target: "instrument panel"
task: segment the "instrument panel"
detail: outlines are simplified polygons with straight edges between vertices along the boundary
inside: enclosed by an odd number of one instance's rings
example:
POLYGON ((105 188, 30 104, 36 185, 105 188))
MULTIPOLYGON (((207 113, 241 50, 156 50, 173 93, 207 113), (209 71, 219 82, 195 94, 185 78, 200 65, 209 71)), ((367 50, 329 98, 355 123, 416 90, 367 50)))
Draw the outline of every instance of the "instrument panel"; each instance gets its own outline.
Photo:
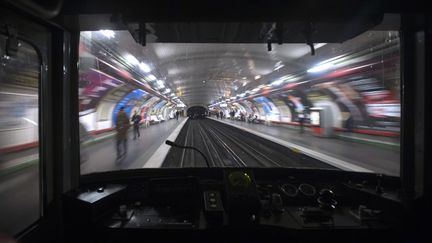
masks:
MULTIPOLYGON (((361 184, 347 180, 340 182, 340 178, 326 177, 314 180, 311 176, 281 176, 273 179, 269 176, 261 176, 251 169, 230 169, 223 170, 219 179, 190 176, 182 177, 167 177, 128 181, 120 185, 97 185, 67 194, 65 208, 69 212, 92 212, 81 216, 89 222, 97 222, 98 227, 104 230, 112 229, 192 230, 225 229, 233 227, 274 227, 287 230, 330 229, 335 230, 348 228, 358 230, 372 229, 376 226, 383 228, 391 228, 392 224, 387 215, 392 214, 393 210, 388 200, 377 194, 364 194, 375 186, 371 182, 361 184), (79 191, 85 191, 87 198, 98 198, 98 200, 86 201, 79 191), (101 195, 101 187, 105 187, 103 196, 96 197, 89 194, 101 195), (109 189, 112 187, 121 188, 117 190, 109 189)), ((77 214, 70 217, 80 217, 77 214)))

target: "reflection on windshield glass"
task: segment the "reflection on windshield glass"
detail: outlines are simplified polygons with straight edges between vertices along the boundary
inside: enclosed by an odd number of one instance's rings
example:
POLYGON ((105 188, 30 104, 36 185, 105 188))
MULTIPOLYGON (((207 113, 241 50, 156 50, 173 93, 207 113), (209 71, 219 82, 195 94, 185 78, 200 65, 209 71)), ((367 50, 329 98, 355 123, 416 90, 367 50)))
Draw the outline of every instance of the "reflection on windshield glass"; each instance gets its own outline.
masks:
POLYGON ((39 172, 39 92, 40 62, 36 51, 29 43, 19 41, 17 53, 13 55, 6 52, 5 48, 8 37, 0 34, 0 199, 0 218, 5 220, 0 220, 0 233, 14 235, 22 231, 31 224, 37 221, 40 215, 39 172))
POLYGON ((104 31, 81 32, 79 93, 80 105, 81 174, 105 171, 157 167, 213 167, 230 166, 338 169, 399 175, 400 98, 399 37, 397 32, 387 31, 369 31, 341 44, 316 43, 316 55, 311 57, 309 45, 301 44, 274 45, 270 52, 264 44, 167 43, 148 43, 145 47, 138 45, 127 31, 104 31), (182 146, 191 146, 199 151, 165 145, 167 138, 182 146))

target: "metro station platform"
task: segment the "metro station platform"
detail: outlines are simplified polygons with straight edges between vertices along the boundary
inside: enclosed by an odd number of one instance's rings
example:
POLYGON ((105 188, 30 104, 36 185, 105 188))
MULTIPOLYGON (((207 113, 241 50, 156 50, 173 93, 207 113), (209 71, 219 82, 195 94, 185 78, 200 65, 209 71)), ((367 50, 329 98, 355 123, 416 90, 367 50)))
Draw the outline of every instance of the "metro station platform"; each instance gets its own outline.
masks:
POLYGON ((297 149, 304 153, 340 168, 356 171, 372 172, 395 176, 399 176, 400 170, 400 164, 399 151, 379 146, 369 143, 359 143, 352 140, 342 140, 338 138, 328 138, 318 137, 308 132, 301 133, 297 130, 290 128, 278 126, 270 126, 262 124, 257 124, 227 119, 223 119, 209 118, 244 130, 285 146, 297 149))
POLYGON ((156 152, 162 154, 161 150, 165 150, 165 155, 168 151, 165 144, 165 140, 169 137, 174 140, 179 131, 187 120, 187 118, 180 117, 178 121, 173 119, 157 124, 146 127, 141 127, 140 132, 141 136, 137 139, 133 141, 133 128, 129 129, 128 140, 128 150, 124 159, 116 160, 116 145, 115 132, 110 132, 106 134, 95 136, 96 141, 89 141, 87 146, 83 146, 81 155, 83 160, 81 164, 81 174, 86 174, 96 172, 100 172, 116 170, 134 169, 146 167, 147 161, 157 164, 159 163, 157 156, 153 156, 156 152))

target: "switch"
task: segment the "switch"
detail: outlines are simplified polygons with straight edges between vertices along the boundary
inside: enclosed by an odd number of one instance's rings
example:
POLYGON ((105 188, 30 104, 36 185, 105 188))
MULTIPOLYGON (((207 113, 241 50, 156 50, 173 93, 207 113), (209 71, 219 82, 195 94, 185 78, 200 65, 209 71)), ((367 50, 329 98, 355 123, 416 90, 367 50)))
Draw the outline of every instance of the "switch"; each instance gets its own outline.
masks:
POLYGON ((211 225, 217 225, 222 223, 223 222, 223 218, 224 210, 223 208, 221 199, 220 194, 218 191, 204 191, 203 195, 204 203, 204 214, 208 224, 211 225))
POLYGON ((272 196, 271 207, 274 211, 279 212, 283 212, 283 204, 282 200, 281 195, 277 193, 273 193, 272 196))

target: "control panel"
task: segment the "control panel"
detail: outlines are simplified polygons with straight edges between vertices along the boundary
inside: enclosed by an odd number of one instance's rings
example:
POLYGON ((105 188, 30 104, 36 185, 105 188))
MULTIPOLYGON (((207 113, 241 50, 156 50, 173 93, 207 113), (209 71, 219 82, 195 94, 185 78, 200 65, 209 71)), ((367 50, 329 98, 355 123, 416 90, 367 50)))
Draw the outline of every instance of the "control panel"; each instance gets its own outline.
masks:
POLYGON ((281 230, 286 233, 295 231, 294 235, 311 230, 341 231, 351 230, 390 230, 395 228, 400 220, 399 213, 401 205, 398 199, 397 190, 388 183, 387 187, 382 187, 382 177, 377 184, 374 176, 368 176, 368 180, 351 178, 347 179, 330 176, 329 177, 304 174, 289 175, 274 175, 258 172, 251 169, 225 169, 215 178, 206 178, 196 176, 174 177, 155 177, 130 180, 117 184, 108 184, 96 183, 84 188, 80 188, 67 193, 64 198, 66 221, 71 227, 82 227, 95 228, 103 232, 123 232, 133 229, 139 232, 171 230, 177 231, 206 232, 210 230, 247 229, 256 233, 269 228, 281 230), (378 184, 380 189, 376 190, 378 184))

